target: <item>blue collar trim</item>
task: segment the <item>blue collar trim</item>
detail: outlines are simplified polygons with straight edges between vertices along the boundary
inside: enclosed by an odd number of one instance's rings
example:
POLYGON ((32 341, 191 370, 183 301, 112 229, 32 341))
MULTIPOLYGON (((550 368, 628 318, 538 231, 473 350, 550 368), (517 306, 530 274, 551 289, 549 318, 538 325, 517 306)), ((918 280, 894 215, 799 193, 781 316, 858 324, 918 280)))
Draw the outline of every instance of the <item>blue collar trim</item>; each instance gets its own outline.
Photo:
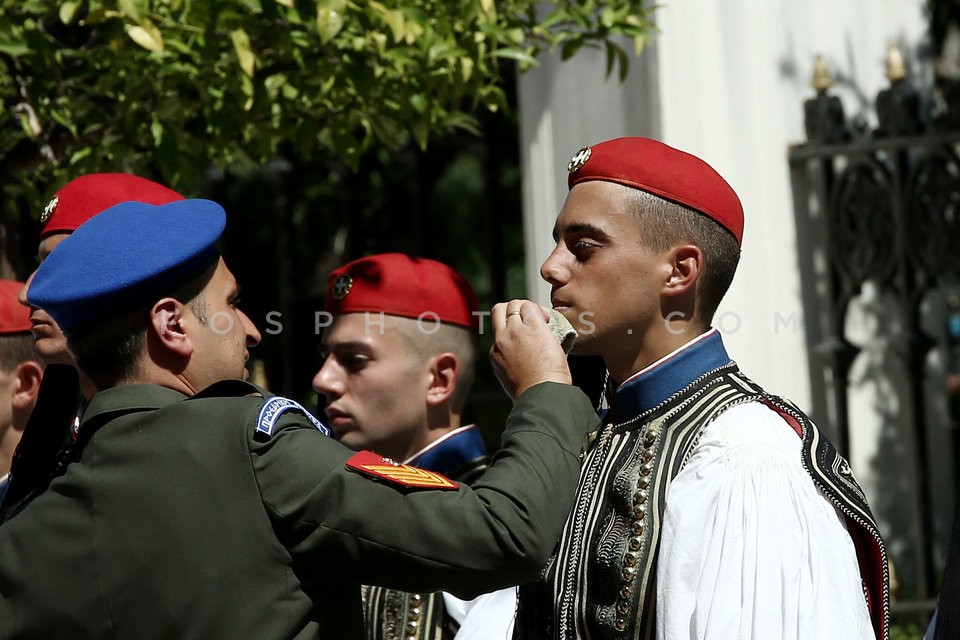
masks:
POLYGON ((428 449, 409 460, 407 464, 428 470, 446 474, 452 473, 465 464, 486 455, 486 451, 482 436, 477 426, 471 425, 455 432, 432 444, 428 449))
POLYGON ((685 347, 665 361, 627 381, 616 390, 613 403, 617 422, 628 420, 656 406, 684 388, 701 375, 730 363, 731 361, 723 345, 720 334, 714 330, 711 334, 685 347))

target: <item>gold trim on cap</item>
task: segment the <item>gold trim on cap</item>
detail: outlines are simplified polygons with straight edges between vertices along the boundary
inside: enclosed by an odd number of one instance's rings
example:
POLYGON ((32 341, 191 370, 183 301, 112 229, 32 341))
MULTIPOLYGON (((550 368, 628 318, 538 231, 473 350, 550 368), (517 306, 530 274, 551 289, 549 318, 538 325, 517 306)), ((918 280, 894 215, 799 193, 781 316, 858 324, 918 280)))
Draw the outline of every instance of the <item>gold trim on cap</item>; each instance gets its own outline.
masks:
POLYGON ((350 292, 353 284, 353 278, 348 274, 342 274, 337 277, 331 287, 331 294, 334 299, 341 300, 350 292))

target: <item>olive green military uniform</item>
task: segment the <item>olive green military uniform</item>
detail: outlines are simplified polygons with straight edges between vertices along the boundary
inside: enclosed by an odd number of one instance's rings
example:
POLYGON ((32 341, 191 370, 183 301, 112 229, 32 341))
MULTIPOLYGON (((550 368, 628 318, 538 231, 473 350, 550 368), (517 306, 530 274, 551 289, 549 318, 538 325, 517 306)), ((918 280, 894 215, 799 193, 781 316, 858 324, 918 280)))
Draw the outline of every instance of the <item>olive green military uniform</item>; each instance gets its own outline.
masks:
POLYGON ((585 434, 595 428, 597 419, 586 398, 576 388, 546 382, 528 390, 517 400, 503 436, 503 449, 489 471, 469 490, 412 490, 346 468, 353 453, 322 434, 298 409, 275 411, 272 433, 256 430, 265 423, 262 396, 235 397, 254 388, 242 382, 221 383, 193 398, 153 385, 129 385, 106 390, 93 398, 80 427, 79 456, 46 491, 0 528, 0 638, 178 640, 314 638, 361 638, 360 584, 380 584, 409 591, 447 590, 465 598, 531 579, 545 562, 559 534, 575 490, 585 434))

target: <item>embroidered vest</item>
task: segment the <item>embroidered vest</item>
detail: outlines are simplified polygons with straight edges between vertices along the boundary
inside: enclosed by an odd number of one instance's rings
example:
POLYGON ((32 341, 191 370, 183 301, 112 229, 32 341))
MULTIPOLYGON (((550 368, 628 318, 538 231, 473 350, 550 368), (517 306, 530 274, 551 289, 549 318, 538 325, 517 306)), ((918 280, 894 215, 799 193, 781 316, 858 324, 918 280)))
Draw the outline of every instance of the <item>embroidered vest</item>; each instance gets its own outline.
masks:
MULTIPOLYGON (((377 586, 362 586, 364 614, 364 635, 366 640, 452 640, 459 629, 457 623, 447 614, 442 593, 420 594, 403 592, 377 586)), ((470 428, 456 433, 409 461, 412 465, 441 473, 457 481, 468 484, 476 480, 490 464, 478 429, 470 428)))
POLYGON ((864 496, 846 461, 803 413, 791 403, 767 393, 740 373, 733 362, 704 374, 660 404, 624 422, 605 425, 584 462, 574 509, 567 520, 555 555, 544 571, 544 582, 522 587, 515 638, 572 640, 608 638, 655 639, 656 589, 656 566, 666 494, 672 479, 683 469, 706 426, 726 410, 743 402, 760 401, 779 413, 801 437, 803 465, 817 486, 845 516, 847 526, 856 547, 865 593, 877 638, 889 638, 889 578, 885 548, 864 496))

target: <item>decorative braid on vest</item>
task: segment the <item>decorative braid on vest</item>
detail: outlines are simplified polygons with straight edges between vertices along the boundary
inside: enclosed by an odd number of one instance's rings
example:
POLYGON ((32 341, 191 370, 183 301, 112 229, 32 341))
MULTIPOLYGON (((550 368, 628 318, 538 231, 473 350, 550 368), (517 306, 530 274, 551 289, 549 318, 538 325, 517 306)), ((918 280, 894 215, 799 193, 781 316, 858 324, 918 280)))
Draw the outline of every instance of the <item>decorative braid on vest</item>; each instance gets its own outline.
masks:
POLYGON ((420 594, 403 592, 376 586, 363 586, 362 591, 364 607, 365 629, 364 633, 367 640, 452 640, 457 630, 457 625, 446 616, 442 593, 420 594))
MULTIPOLYGON (((378 586, 363 585, 362 590, 362 599, 364 611, 364 640, 453 640, 460 626, 447 612, 442 592, 422 594, 404 592, 378 586)), ((490 459, 485 455, 479 458, 468 461, 449 476, 464 484, 470 484, 479 478, 490 465, 490 459)))
POLYGON ((522 587, 515 638, 529 640, 549 638, 572 640, 608 638, 655 639, 656 589, 656 567, 666 493, 674 477, 684 468, 705 427, 729 408, 748 402, 762 402, 780 414, 802 438, 802 463, 815 484, 844 515, 858 554, 865 593, 878 639, 887 640, 889 624, 889 581, 885 550, 867 503, 848 465, 810 419, 789 402, 769 394, 744 376, 733 363, 705 374, 656 407, 626 421, 603 427, 582 468, 575 506, 566 523, 555 554, 543 573, 545 584, 522 587))

